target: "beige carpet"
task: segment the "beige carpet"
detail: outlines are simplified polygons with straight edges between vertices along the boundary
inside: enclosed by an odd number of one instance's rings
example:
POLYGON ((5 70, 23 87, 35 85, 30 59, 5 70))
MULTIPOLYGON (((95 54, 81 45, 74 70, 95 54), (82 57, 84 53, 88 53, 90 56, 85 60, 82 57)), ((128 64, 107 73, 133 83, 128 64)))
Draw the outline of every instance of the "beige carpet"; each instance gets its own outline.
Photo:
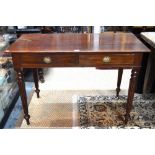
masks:
MULTIPOLYGON (((79 118, 77 110, 77 96, 86 95, 110 95, 115 94, 115 91, 95 90, 72 90, 65 90, 67 91, 59 90, 61 91, 57 90, 56 91, 52 90, 43 90, 39 93, 41 97, 39 99, 37 98, 35 92, 32 96, 31 103, 30 101, 29 108, 29 113, 31 117, 30 120, 30 125, 27 125, 25 120, 23 120, 23 114, 21 114, 21 116, 17 124, 16 128, 66 128, 74 128, 79 127, 79 118), (19 123, 21 119, 22 121, 23 122, 19 123)), ((122 90, 121 94, 126 94, 127 92, 122 90)))

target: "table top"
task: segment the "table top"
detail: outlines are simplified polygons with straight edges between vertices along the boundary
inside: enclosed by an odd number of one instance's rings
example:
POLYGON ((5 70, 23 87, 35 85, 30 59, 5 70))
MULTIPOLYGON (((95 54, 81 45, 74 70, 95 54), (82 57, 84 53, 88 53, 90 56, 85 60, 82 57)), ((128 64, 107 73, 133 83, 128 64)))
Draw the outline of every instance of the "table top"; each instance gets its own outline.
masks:
POLYGON ((105 33, 97 34, 89 34, 91 33, 83 34, 68 33, 60 34, 24 34, 11 45, 6 51, 6 52, 17 53, 42 53, 46 52, 50 53, 65 52, 115 52, 120 52, 124 53, 129 52, 150 52, 150 50, 135 36, 131 33, 115 32, 117 33, 111 32, 103 32, 105 33))
POLYGON ((142 32, 141 35, 144 40, 153 47, 155 48, 155 32, 142 32))

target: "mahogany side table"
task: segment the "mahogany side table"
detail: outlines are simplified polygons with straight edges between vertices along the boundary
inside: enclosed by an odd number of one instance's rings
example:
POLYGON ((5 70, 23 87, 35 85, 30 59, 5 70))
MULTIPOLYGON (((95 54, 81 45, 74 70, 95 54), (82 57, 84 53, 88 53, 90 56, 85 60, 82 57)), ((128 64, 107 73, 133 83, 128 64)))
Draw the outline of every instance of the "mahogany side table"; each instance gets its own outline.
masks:
POLYGON ((117 96, 119 95, 121 79, 123 71, 123 69, 132 69, 128 93, 128 97, 126 107, 125 124, 127 123, 130 116, 136 83, 137 76, 140 68, 141 64, 142 57, 144 52, 150 52, 150 50, 139 40, 131 33, 126 33, 120 32, 116 33, 110 32, 106 32, 99 34, 24 34, 13 43, 6 51, 12 54, 14 69, 16 69, 19 88, 24 114, 27 124, 30 124, 29 120, 30 118, 28 111, 27 99, 23 75, 23 68, 32 68, 33 70, 34 81, 36 89, 37 97, 39 97, 38 72, 38 68, 51 67, 93 67, 105 69, 119 69, 118 75, 117 92, 117 96))

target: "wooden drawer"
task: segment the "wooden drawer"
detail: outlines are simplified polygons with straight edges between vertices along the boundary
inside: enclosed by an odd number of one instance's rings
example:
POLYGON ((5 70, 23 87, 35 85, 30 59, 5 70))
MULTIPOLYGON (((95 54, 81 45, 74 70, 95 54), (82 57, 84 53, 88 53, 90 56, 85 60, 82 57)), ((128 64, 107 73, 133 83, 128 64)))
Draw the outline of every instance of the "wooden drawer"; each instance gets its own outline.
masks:
POLYGON ((18 61, 14 60, 16 61, 13 61, 17 63, 13 64, 17 67, 19 66, 28 68, 39 67, 62 67, 67 66, 65 67, 75 66, 78 62, 78 60, 75 54, 68 54, 70 53, 63 54, 59 54, 51 53, 53 54, 43 53, 37 54, 31 53, 29 54, 25 53, 27 54, 19 55, 19 58, 17 54, 15 55, 15 59, 18 59, 18 61))
POLYGON ((102 66, 109 65, 107 66, 114 65, 130 65, 134 64, 134 60, 135 54, 110 54, 107 53, 103 54, 83 54, 79 56, 79 64, 83 66, 102 66))

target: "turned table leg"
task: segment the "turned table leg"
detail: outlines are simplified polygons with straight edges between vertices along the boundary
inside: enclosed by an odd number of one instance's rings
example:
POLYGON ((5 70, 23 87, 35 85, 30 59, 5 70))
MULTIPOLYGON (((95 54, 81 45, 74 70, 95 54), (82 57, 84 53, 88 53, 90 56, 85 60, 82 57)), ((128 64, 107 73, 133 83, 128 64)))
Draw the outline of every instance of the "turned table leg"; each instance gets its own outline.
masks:
POLYGON ((120 87, 122 78, 123 70, 123 68, 119 68, 118 71, 118 77, 117 84, 116 93, 116 97, 120 98, 119 97, 120 87))
POLYGON ((17 75, 18 84, 19 88, 19 92, 21 97, 22 103, 24 113, 24 117, 26 120, 28 126, 30 124, 29 119, 30 119, 30 115, 28 114, 28 110, 27 99, 25 87, 24 78, 22 69, 16 69, 17 75))
POLYGON ((40 82, 43 83, 45 82, 44 75, 43 68, 39 68, 38 70, 38 74, 40 82))
POLYGON ((125 124, 127 124, 128 120, 130 117, 130 112, 132 108, 132 104, 134 96, 136 84, 138 72, 139 72, 139 69, 135 68, 133 68, 132 70, 129 86, 128 95, 127 104, 126 111, 125 120, 125 124))
POLYGON ((38 75, 38 69, 33 69, 33 76, 36 90, 35 91, 37 95, 37 98, 39 98, 39 94, 40 90, 39 89, 39 85, 38 80, 39 82, 38 75))

